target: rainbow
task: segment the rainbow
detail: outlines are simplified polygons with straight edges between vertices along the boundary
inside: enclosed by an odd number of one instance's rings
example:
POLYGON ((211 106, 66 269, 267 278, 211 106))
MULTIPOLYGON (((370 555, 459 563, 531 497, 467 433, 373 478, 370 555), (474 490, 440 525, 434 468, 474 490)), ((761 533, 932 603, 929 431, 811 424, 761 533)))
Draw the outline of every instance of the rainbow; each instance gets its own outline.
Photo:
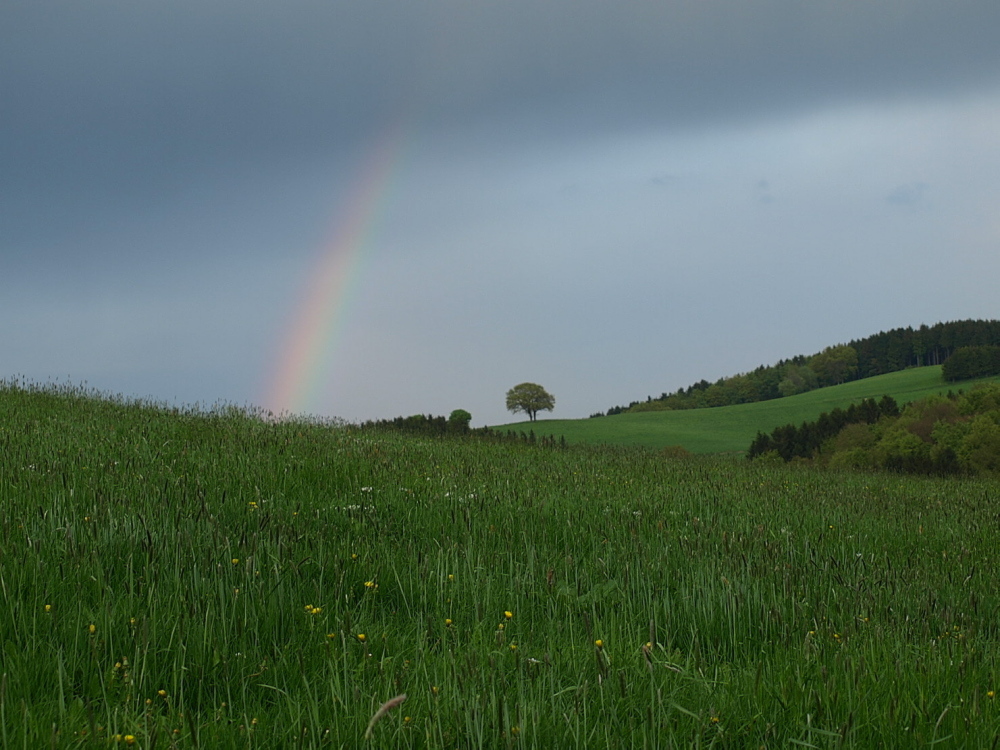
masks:
POLYGON ((365 160, 342 210, 333 236, 323 247, 308 278, 290 327, 282 338, 278 359, 274 364, 263 406, 274 415, 301 415, 320 407, 324 388, 343 326, 346 311, 357 287, 366 254, 370 250, 378 219, 387 205, 404 138, 403 127, 397 125, 390 128, 378 139, 365 160))

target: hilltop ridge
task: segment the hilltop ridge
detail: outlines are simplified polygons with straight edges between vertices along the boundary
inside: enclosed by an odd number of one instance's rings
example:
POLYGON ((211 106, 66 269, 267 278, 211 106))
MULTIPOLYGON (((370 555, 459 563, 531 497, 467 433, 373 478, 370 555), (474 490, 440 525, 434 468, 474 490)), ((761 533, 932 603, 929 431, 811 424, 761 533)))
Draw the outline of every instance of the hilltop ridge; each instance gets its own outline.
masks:
POLYGON ((881 331, 865 338, 828 347, 813 355, 798 355, 769 366, 762 365, 751 372, 721 378, 714 383, 703 380, 670 394, 664 393, 657 398, 649 397, 644 401, 633 401, 627 406, 616 406, 590 416, 599 417, 631 412, 710 408, 767 401, 917 367, 942 364, 958 349, 965 347, 1000 346, 1000 320, 964 320, 881 331))

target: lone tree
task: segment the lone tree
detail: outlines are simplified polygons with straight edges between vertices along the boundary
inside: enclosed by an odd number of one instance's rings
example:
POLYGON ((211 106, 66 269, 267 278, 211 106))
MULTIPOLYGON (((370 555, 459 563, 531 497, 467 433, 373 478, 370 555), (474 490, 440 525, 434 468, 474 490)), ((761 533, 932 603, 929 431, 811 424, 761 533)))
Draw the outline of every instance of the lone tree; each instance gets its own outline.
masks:
POLYGON ((553 411, 555 404, 555 398, 540 385, 532 383, 522 383, 509 390, 506 395, 506 408, 513 413, 522 412, 526 413, 531 421, 535 421, 537 412, 542 411, 553 411))

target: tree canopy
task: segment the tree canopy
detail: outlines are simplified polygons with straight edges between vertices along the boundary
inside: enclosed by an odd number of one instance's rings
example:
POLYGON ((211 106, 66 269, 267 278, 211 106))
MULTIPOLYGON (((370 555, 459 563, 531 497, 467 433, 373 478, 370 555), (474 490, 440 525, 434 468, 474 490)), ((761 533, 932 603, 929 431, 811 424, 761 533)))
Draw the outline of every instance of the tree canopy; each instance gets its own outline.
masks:
POLYGON ((978 346, 960 347, 942 364, 942 373, 945 380, 950 382, 955 381, 989 376, 1000 374, 1000 346, 978 346))
POLYGON ((888 395, 877 403, 870 400, 822 414, 816 422, 806 422, 798 427, 792 424, 777 428, 770 435, 758 434, 748 452, 748 458, 761 458, 770 455, 786 460, 808 460, 837 469, 879 469, 900 472, 945 475, 956 474, 1000 476, 1000 383, 979 384, 966 393, 930 396, 907 404, 901 411, 888 395))
POLYGON ((471 413, 463 409, 456 409, 451 412, 448 419, 448 429, 455 432, 464 432, 468 431, 472 417, 471 413))
POLYGON ((555 398, 540 385, 533 383, 526 382, 515 386, 506 393, 506 408, 513 413, 523 412, 527 414, 530 421, 535 421, 537 413, 541 411, 553 411, 555 404, 555 398))

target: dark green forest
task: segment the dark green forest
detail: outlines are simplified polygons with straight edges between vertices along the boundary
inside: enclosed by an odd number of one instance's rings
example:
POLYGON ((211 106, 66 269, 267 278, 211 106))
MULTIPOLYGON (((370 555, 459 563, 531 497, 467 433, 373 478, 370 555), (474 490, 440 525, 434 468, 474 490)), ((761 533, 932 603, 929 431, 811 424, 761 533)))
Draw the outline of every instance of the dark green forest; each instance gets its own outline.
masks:
POLYGON ((972 355, 960 354, 970 362, 952 370, 962 372, 954 380, 1000 373, 1000 369, 988 371, 994 365, 1000 368, 1000 320, 965 320, 882 331, 869 337, 829 347, 813 355, 800 355, 769 366, 761 366, 750 372, 720 379, 714 383, 703 380, 675 392, 632 402, 627 406, 617 406, 590 416, 597 417, 627 412, 704 408, 757 402, 789 396, 828 386, 925 365, 944 365, 947 379, 949 358, 969 348, 977 350, 972 355), (976 369, 976 375, 963 374, 976 369))
POLYGON ((942 375, 946 381, 952 382, 990 376, 1000 374, 1000 346, 969 346, 958 348, 944 363, 942 367, 942 375))
POLYGON ((904 473, 940 475, 1000 475, 1000 384, 988 383, 976 386, 969 391, 925 398, 909 403, 901 411, 894 400, 887 396, 877 403, 871 400, 823 414, 814 422, 779 427, 769 434, 759 433, 747 452, 748 459, 779 458, 785 461, 806 460, 833 468, 880 469, 904 473))

